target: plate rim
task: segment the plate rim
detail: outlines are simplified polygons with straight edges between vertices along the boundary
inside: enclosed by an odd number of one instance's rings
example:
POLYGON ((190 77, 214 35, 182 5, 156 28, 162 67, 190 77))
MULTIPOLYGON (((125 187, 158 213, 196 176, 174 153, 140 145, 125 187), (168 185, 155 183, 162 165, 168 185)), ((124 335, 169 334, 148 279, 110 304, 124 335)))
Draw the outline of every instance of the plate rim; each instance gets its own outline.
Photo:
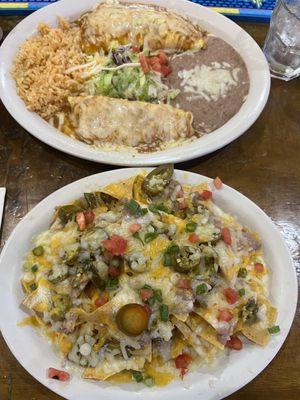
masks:
MULTIPOLYGON (((243 29, 230 19, 214 11, 187 0, 173 0, 167 7, 174 10, 173 5, 180 4, 184 7, 193 8, 198 11, 199 19, 204 19, 204 15, 213 17, 217 21, 222 21, 228 26, 240 31, 247 43, 251 43, 251 48, 260 64, 260 68, 257 72, 262 82, 261 89, 251 103, 251 112, 247 111, 247 116, 241 115, 241 108, 227 123, 210 134, 217 136, 212 142, 204 145, 202 137, 191 142, 176 146, 163 151, 144 154, 132 154, 126 150, 114 151, 96 149, 78 140, 70 138, 53 128, 35 113, 28 111, 17 93, 16 88, 11 89, 6 81, 12 79, 9 74, 12 60, 9 56, 9 66, 5 63, 0 61, 0 97, 9 114, 29 133, 46 144, 56 149, 72 156, 104 164, 112 164, 118 166, 152 166, 171 162, 176 163, 186 161, 207 155, 224 147, 246 132, 255 122, 262 112, 269 97, 271 79, 267 62, 262 51, 254 39, 243 29), (14 100, 19 102, 17 107, 14 100)), ((61 0, 39 10, 23 19, 7 36, 0 48, 0 60, 5 58, 1 55, 6 54, 8 47, 13 46, 15 56, 17 49, 13 44, 14 34, 31 23, 35 19, 42 19, 49 15, 59 14, 72 0, 61 0)), ((150 4, 160 0, 141 0, 150 4)), ((248 69, 248 62, 243 58, 245 63, 248 69)), ((95 3, 99 1, 90 0, 95 3)))
MULTIPOLYGON (((250 382, 264 370, 274 358, 283 345, 289 333, 294 320, 297 304, 298 292, 297 277, 293 259, 284 239, 281 233, 275 224, 267 214, 255 203, 250 199, 235 189, 229 186, 224 184, 224 188, 241 197, 242 201, 247 203, 267 219, 270 225, 280 239, 282 245, 288 258, 291 276, 293 276, 289 293, 293 295, 292 302, 292 307, 289 307, 289 318, 286 331, 280 334, 279 346, 268 356, 263 364, 256 370, 252 376, 245 379, 241 378, 239 384, 226 390, 221 393, 214 393, 214 397, 208 399, 220 400, 239 390, 250 382)), ((13 242, 15 237, 24 224, 26 224, 35 213, 37 208, 39 208, 46 204, 50 197, 53 199, 58 195, 65 193, 74 186, 82 185, 89 180, 94 181, 106 175, 112 177, 113 180, 120 180, 133 175, 142 170, 150 170, 153 168, 123 168, 114 170, 102 172, 90 175, 72 182, 64 186, 53 192, 36 204, 21 220, 12 231, 0 255, 0 277, 4 268, 6 253, 13 242)), ((17 346, 13 345, 6 334, 4 321, 0 317, 0 330, 5 341, 9 349, 18 362, 32 377, 50 390, 68 400, 73 400, 73 397, 65 397, 66 395, 62 389, 62 386, 54 387, 49 380, 43 378, 30 371, 30 368, 25 365, 25 361, 19 359, 17 353, 17 346)), ((199 178, 200 181, 204 180, 212 183, 212 179, 203 175, 192 172, 175 169, 175 173, 199 178)), ((154 399, 153 394, 159 394, 158 391, 143 393, 147 399, 154 399)), ((131 396, 133 393, 138 399, 142 392, 130 392, 131 396)), ((120 390, 119 386, 114 386, 116 397, 120 390)), ((1 313, 1 300, 0 302, 0 315, 1 313)), ((184 389, 182 385, 180 392, 184 389)), ((0 300, 2 295, 0 291, 0 300)), ((174 399, 177 398, 174 394, 174 399)), ((106 397, 111 399, 113 397, 106 397)))

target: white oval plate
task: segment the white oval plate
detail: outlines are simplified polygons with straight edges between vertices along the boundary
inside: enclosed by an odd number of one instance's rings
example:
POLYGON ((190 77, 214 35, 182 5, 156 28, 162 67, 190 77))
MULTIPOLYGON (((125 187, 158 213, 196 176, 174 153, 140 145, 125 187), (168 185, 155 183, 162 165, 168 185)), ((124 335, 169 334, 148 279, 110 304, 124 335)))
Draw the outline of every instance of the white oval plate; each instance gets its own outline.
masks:
POLYGON ((239 112, 224 125, 212 133, 192 142, 159 152, 143 154, 133 154, 127 151, 105 151, 88 145, 63 134, 51 126, 35 113, 28 111, 21 99, 17 94, 15 84, 10 74, 12 63, 20 45, 29 37, 35 34, 39 22, 45 22, 52 26, 57 25, 57 16, 74 19, 100 1, 96 0, 75 1, 71 0, 61 0, 34 13, 26 18, 13 29, 2 45, 0 51, 0 94, 2 101, 9 112, 21 126, 33 135, 49 145, 66 153, 82 158, 103 163, 132 166, 155 165, 172 162, 180 162, 208 154, 226 145, 244 133, 256 120, 262 111, 268 98, 270 86, 270 77, 268 65, 264 56, 258 45, 243 29, 227 18, 206 8, 185 0, 142 0, 138 2, 149 3, 164 6, 193 19, 210 32, 222 38, 230 44, 240 53, 246 64, 250 79, 250 92, 239 112))
MULTIPOLYGON (((55 206, 67 203, 81 196, 84 191, 94 190, 100 187, 137 174, 139 170, 135 168, 109 171, 84 178, 68 185, 50 195, 30 211, 17 226, 7 242, 0 259, 0 327, 4 338, 16 358, 31 375, 48 388, 69 400, 135 400, 143 398, 145 400, 163 400, 167 399, 180 400, 219 400, 229 395, 248 383, 268 365, 283 344, 292 323, 296 307, 297 297, 297 279, 290 254, 277 228, 262 210, 243 195, 226 185, 220 190, 214 190, 214 201, 226 211, 237 216, 240 221, 259 233, 262 238, 265 258, 271 272, 271 298, 278 310, 278 322, 281 330, 280 334, 272 336, 269 345, 265 348, 250 344, 245 346, 241 352, 232 352, 213 370, 189 374, 184 382, 176 381, 164 388, 142 388, 132 385, 110 385, 106 383, 83 380, 75 376, 66 384, 45 378, 47 367, 61 368, 60 362, 47 342, 31 327, 17 327, 17 323, 28 315, 19 307, 23 297, 20 282, 22 263, 31 243, 32 236, 43 230, 47 229, 55 206)), ((175 175, 182 183, 197 184, 210 179, 200 175, 176 170, 175 175)))

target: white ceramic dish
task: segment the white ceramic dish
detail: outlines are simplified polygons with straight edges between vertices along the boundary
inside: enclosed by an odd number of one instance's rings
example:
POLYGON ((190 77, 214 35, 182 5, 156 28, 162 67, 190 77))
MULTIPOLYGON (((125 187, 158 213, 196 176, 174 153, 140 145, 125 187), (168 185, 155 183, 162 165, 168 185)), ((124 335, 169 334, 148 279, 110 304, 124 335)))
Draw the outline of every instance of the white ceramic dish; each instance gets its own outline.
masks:
POLYGON ((23 20, 8 36, 2 45, 0 51, 0 96, 6 108, 19 124, 42 141, 59 150, 78 157, 103 163, 132 166, 155 165, 171 162, 180 162, 208 154, 226 145, 244 133, 255 121, 263 110, 269 94, 270 82, 270 76, 267 62, 262 52, 256 43, 243 29, 227 18, 206 8, 185 0, 140 0, 140 2, 161 5, 169 8, 194 20, 209 31, 224 39, 240 53, 246 64, 250 78, 250 91, 247 99, 238 113, 224 125, 212 133, 190 143, 159 152, 143 154, 132 154, 128 152, 104 151, 90 146, 67 136, 52 127, 36 114, 27 110, 23 102, 17 94, 15 84, 10 74, 12 63, 20 45, 29 37, 35 34, 38 25, 41 21, 55 26, 57 22, 57 16, 74 19, 93 7, 100 0, 87 0, 83 1, 61 0, 34 13, 23 20))
MULTIPOLYGON (((55 206, 67 203, 81 196, 84 191, 93 190, 109 183, 137 174, 138 169, 122 169, 93 175, 70 184, 50 195, 29 212, 14 230, 6 244, 0 259, 0 327, 6 342, 17 359, 29 373, 45 386, 69 400, 135 400, 143 398, 145 400, 162 400, 167 398, 192 400, 217 400, 222 399, 248 383, 268 365, 283 344, 292 323, 296 307, 297 297, 297 284, 296 275, 290 254, 277 228, 261 209, 241 194, 225 185, 222 189, 214 192, 214 201, 225 210, 237 216, 240 221, 259 233, 262 239, 266 261, 271 270, 271 291, 272 301, 278 309, 278 322, 281 330, 280 334, 272 336, 269 344, 265 349, 255 345, 246 345, 242 352, 232 352, 214 370, 189 374, 184 382, 176 381, 164 388, 140 388, 133 385, 124 385, 114 386, 103 383, 88 381, 73 376, 71 382, 67 384, 45 378, 47 367, 61 368, 60 362, 46 341, 44 341, 32 327, 17 327, 17 323, 27 315, 19 306, 23 298, 20 282, 22 263, 30 245, 31 237, 42 230, 47 229, 55 206)), ((195 184, 209 179, 193 173, 176 171, 176 177, 185 183, 195 184)))

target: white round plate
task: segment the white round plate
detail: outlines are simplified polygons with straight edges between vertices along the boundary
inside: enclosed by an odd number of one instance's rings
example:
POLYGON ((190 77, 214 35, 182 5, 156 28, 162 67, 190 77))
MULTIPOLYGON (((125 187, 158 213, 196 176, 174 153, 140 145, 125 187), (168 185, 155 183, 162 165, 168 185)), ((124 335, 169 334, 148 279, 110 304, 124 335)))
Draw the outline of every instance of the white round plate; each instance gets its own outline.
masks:
MULTIPOLYGON (((21 271, 24 258, 30 246, 32 236, 43 230, 47 229, 55 206, 65 204, 79 197, 86 191, 98 189, 103 186, 137 174, 139 169, 133 168, 105 172, 84 178, 66 186, 50 195, 30 211, 17 226, 7 242, 0 259, 0 327, 5 340, 16 358, 29 373, 45 386, 69 400, 135 400, 143 398, 145 400, 163 400, 167 399, 180 400, 217 400, 222 399, 247 384, 267 366, 281 347, 289 331, 295 313, 297 298, 297 284, 296 275, 290 254, 277 228, 262 210, 248 199, 238 192, 225 185, 221 190, 215 190, 213 194, 215 203, 226 211, 237 216, 240 221, 259 233, 262 239, 265 258, 271 272, 271 280, 270 284, 272 301, 278 310, 278 322, 281 330, 280 334, 272 336, 269 345, 264 348, 247 343, 241 352, 232 352, 217 366, 207 371, 188 374, 184 382, 176 381, 164 388, 142 388, 132 385, 114 385, 101 382, 86 381, 74 375, 68 384, 46 379, 46 370, 50 367, 61 368, 60 362, 47 342, 31 327, 16 327, 18 323, 27 315, 20 307, 23 297, 20 283, 21 271)), ((175 175, 182 183, 197 184, 210 179, 200 175, 176 170, 175 175)))
POLYGON ((35 34, 39 23, 44 22, 52 26, 57 25, 57 16, 75 19, 96 4, 98 0, 75 1, 71 0, 61 0, 34 13, 26 18, 13 29, 2 45, 0 51, 0 95, 4 105, 17 122, 33 135, 54 148, 78 157, 98 162, 116 165, 138 166, 180 162, 196 158, 210 153, 226 145, 244 133, 256 120, 262 111, 268 98, 270 86, 270 77, 268 65, 264 56, 258 45, 243 29, 227 18, 200 5, 184 0, 142 0, 138 2, 154 4, 167 7, 198 22, 202 27, 222 38, 230 44, 240 53, 246 64, 250 79, 250 92, 239 112, 224 125, 212 133, 190 143, 162 151, 144 154, 133 154, 127 151, 105 151, 97 149, 63 134, 51 126, 35 113, 28 111, 16 91, 15 83, 10 74, 12 63, 20 45, 29 37, 35 34))

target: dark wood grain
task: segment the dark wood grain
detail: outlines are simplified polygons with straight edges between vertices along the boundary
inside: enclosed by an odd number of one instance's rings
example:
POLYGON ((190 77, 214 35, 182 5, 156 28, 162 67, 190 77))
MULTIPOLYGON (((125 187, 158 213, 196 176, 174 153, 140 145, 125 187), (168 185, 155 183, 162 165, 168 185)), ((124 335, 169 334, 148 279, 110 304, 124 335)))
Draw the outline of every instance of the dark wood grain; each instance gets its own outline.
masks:
MULTIPOLYGON (((273 79, 269 100, 262 114, 254 125, 241 137, 221 150, 203 158, 177 165, 178 168, 196 172, 212 177, 221 176, 224 182, 243 193, 259 205, 274 221, 283 235, 291 251, 299 277, 300 273, 299 239, 300 224, 300 79, 287 83, 273 79)), ((79 178, 114 168, 108 166, 81 160, 55 150, 35 139, 14 121, 0 103, 0 186, 7 187, 7 196, 2 237, 3 244, 19 220, 37 203, 53 191, 79 178)), ((238 392, 227 399, 234 400, 251 400, 255 399, 274 400, 300 400, 300 378, 299 374, 300 356, 300 316, 299 307, 290 333, 283 347, 268 367, 253 381, 238 392)), ((25 371, 14 358, 0 336, 0 400, 57 400, 62 399, 42 386, 25 371)), ((257 41, 261 46, 267 31, 267 25, 244 23, 242 25, 257 41)), ((0 23, 6 34, 16 23, 19 18, 0 18, 0 23)))

